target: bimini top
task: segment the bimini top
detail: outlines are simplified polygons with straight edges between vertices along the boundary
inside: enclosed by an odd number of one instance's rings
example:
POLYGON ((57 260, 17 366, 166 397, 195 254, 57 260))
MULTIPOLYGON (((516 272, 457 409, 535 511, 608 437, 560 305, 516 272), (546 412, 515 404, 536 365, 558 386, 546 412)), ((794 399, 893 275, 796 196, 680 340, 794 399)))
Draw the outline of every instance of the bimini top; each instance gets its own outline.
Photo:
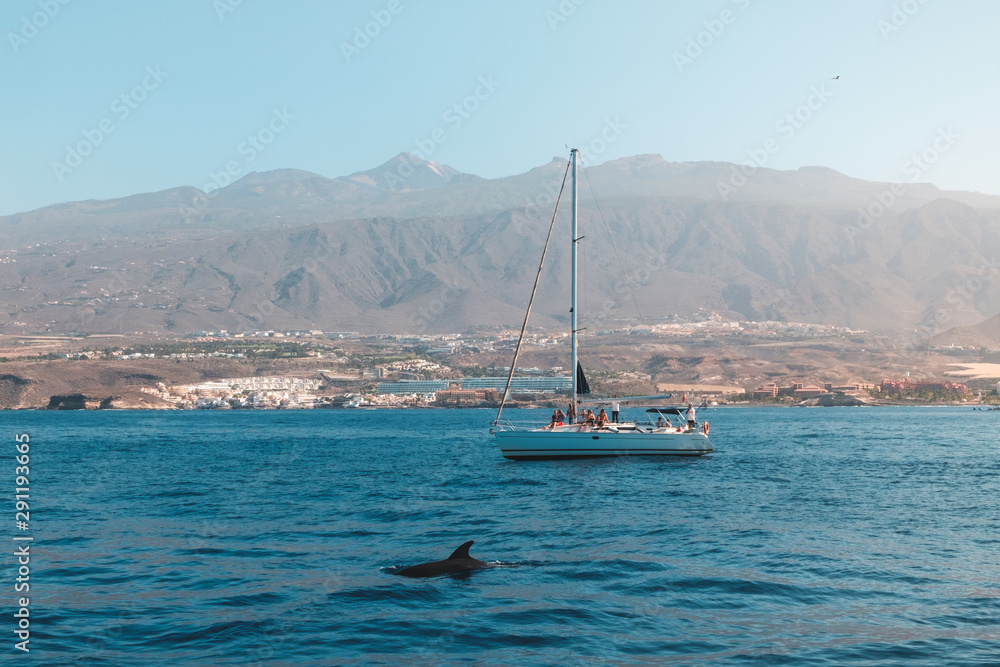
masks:
POLYGON ((645 411, 648 413, 654 413, 664 415, 682 415, 686 413, 686 408, 680 407, 658 407, 654 408, 650 408, 645 411))

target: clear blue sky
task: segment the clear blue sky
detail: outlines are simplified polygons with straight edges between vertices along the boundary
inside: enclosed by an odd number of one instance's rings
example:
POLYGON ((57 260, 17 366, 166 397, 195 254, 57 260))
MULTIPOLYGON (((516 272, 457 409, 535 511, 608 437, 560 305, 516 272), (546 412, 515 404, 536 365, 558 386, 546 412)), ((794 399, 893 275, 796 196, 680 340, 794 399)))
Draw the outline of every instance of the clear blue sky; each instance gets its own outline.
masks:
POLYGON ((288 166, 335 177, 377 166, 401 151, 432 147, 431 159, 489 178, 520 173, 565 153, 564 144, 587 146, 616 118, 619 126, 594 161, 655 152, 672 161, 745 161, 772 139, 765 166, 786 169, 820 164, 856 177, 890 181, 929 181, 945 188, 1000 193, 1000 85, 1000 3, 989 0, 835 0, 746 0, 613 2, 598 0, 476 2, 407 0, 349 2, 248 0, 123 1, 7 0, 0 5, 2 96, 0 103, 0 215, 64 201, 109 198, 185 185, 203 186, 232 161, 240 174, 288 166), (952 135, 931 165, 907 171, 910 156, 933 148, 936 136, 950 128, 952 135), (86 156, 67 158, 67 147, 81 145, 86 156), (365 26, 373 36, 354 42, 365 26), (781 119, 799 111, 795 125, 781 119))

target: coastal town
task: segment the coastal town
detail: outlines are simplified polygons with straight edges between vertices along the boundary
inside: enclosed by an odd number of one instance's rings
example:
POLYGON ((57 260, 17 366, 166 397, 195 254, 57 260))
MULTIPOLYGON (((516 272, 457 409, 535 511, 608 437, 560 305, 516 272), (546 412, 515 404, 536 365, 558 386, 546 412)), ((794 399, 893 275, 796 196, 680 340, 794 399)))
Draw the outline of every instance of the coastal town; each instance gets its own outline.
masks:
MULTIPOLYGON (((83 386, 91 370, 100 378, 113 369, 123 377, 106 390, 54 391, 40 400, 8 399, 7 407, 209 409, 344 409, 493 407, 505 392, 517 331, 499 330, 438 334, 364 334, 356 332, 292 331, 206 331, 174 339, 145 334, 66 337, 44 336, 6 337, 0 362, 10 370, 23 363, 28 371, 46 366, 79 372, 84 378, 74 386, 83 386), (186 379, 192 369, 198 378, 186 379)), ((921 354, 935 361, 926 372, 914 364, 895 374, 889 364, 866 370, 860 362, 849 367, 793 364, 797 354, 847 360, 871 358, 888 344, 868 332, 815 324, 727 321, 712 313, 697 317, 596 331, 582 337, 589 353, 587 371, 597 396, 659 395, 724 405, 866 405, 904 403, 991 403, 998 398, 998 389, 988 370, 974 377, 971 386, 955 361, 988 359, 991 352, 954 347, 922 350, 921 354), (785 373, 753 373, 754 358, 766 354, 789 363, 785 373), (646 359, 635 351, 649 350, 646 359)), ((529 331, 523 344, 525 360, 511 379, 508 401, 513 405, 548 406, 564 403, 571 390, 566 333, 529 331)), ((12 392, 38 382, 26 373, 23 379, 11 379, 12 392)))
MULTIPOLYGON (((507 382, 507 377, 461 378, 457 380, 403 380, 377 383, 374 391, 349 392, 332 396, 323 392, 325 375, 313 378, 277 376, 230 378, 189 385, 168 386, 162 383, 141 390, 178 409, 260 409, 494 407, 498 404, 507 382)), ((883 379, 878 385, 863 383, 848 385, 794 383, 783 387, 771 383, 749 391, 735 387, 729 392, 703 391, 695 384, 677 400, 712 401, 714 405, 725 404, 771 403, 791 405, 824 405, 823 399, 837 399, 841 405, 858 405, 875 404, 877 398, 900 401, 940 399, 967 403, 970 393, 964 384, 952 382, 911 381, 905 378, 898 380, 883 379)), ((571 388, 571 376, 563 374, 537 377, 515 377, 511 379, 511 394, 521 403, 550 406, 561 402, 571 388)))

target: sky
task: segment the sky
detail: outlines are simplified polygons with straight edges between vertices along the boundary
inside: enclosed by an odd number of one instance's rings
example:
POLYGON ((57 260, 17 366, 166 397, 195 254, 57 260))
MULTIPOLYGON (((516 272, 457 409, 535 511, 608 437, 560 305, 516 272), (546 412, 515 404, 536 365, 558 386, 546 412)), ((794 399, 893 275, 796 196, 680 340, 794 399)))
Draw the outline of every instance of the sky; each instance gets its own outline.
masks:
POLYGON ((511 0, 500 2, 393 0, 330 2, 315 0, 101 0, 5 0, 0 6, 0 75, 0 216, 67 201, 111 198, 187 185, 223 184, 253 171, 292 167, 334 177, 374 168, 404 150, 488 179, 522 173, 579 146, 592 164, 652 152, 674 162, 727 161, 784 169, 820 165, 869 181, 932 182, 943 188, 1000 194, 1000 82, 999 2, 991 0, 705 0, 701 1, 511 0))

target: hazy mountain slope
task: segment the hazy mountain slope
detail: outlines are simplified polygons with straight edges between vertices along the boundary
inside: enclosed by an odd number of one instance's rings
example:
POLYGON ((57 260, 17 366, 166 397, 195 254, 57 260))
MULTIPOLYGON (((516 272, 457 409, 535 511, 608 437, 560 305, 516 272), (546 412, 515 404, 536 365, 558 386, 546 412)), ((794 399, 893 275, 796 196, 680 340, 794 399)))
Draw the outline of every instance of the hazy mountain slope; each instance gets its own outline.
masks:
MULTIPOLYGON (((404 153, 375 169, 336 179, 294 169, 281 169, 264 173, 253 172, 208 194, 187 186, 113 200, 65 203, 0 218, 0 249, 59 240, 82 240, 150 234, 195 236, 236 229, 244 231, 371 217, 413 218, 417 217, 494 215, 517 208, 546 218, 565 171, 565 160, 561 158, 517 176, 487 180, 404 153), (412 164, 412 173, 399 167, 412 164)), ((671 163, 656 155, 640 155, 582 169, 581 195, 586 200, 593 189, 602 200, 617 197, 686 197, 723 203, 718 186, 728 181, 738 166, 725 163, 671 163)), ((877 203, 876 195, 888 189, 888 184, 865 182, 822 168, 805 168, 794 171, 760 169, 724 201, 732 202, 773 201, 790 205, 827 206, 848 210, 857 218, 856 209, 877 203)), ((890 208, 890 215, 945 197, 979 208, 1000 208, 1000 198, 972 193, 943 192, 928 184, 907 184, 890 208)))
MULTIPOLYGON (((4 331, 173 331, 317 328, 332 330, 446 331, 481 325, 517 325, 522 317, 566 162, 559 159, 515 177, 487 180, 403 155, 376 169, 335 180, 295 169, 251 174, 207 196, 191 187, 107 201, 70 203, 3 218, 0 227, 11 250, 0 254, 0 328, 4 331), (403 163, 413 166, 411 181, 393 189, 403 163)), ((992 287, 1000 245, 1000 199, 967 193, 943 194, 932 186, 908 185, 889 210, 858 227, 859 212, 884 187, 818 168, 785 172, 763 170, 724 202, 716 185, 736 167, 720 163, 670 163, 657 156, 637 156, 586 169, 581 186, 581 309, 587 327, 714 310, 734 319, 789 319, 899 332, 973 324, 1000 312, 1000 292, 992 287)), ((562 208, 533 323, 553 327, 568 320, 568 205, 562 208)))

